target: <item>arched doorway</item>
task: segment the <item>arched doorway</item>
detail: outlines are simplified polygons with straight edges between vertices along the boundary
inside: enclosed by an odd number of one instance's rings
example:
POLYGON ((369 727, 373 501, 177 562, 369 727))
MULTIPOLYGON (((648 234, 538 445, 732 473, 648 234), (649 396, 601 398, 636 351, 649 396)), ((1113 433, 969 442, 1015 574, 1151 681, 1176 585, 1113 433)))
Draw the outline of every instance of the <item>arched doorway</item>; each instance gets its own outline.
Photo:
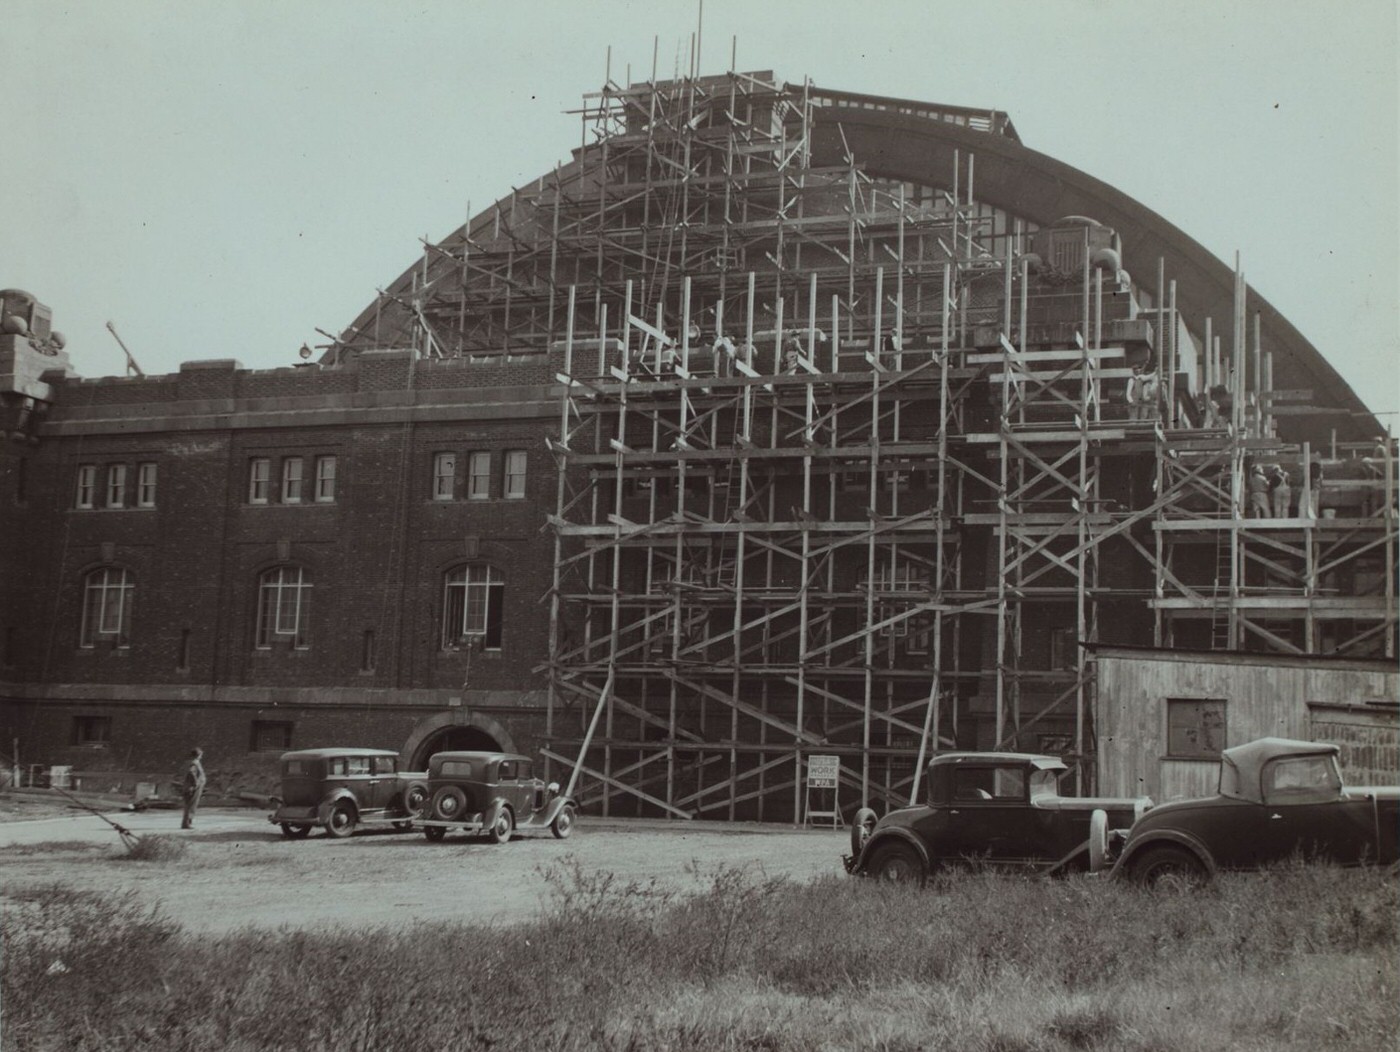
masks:
POLYGON ((443 751, 491 751, 512 752, 516 751, 510 735, 499 723, 487 717, 473 715, 464 718, 459 714, 450 713, 437 716, 424 721, 417 726, 401 750, 401 757, 407 771, 425 771, 431 756, 443 751))

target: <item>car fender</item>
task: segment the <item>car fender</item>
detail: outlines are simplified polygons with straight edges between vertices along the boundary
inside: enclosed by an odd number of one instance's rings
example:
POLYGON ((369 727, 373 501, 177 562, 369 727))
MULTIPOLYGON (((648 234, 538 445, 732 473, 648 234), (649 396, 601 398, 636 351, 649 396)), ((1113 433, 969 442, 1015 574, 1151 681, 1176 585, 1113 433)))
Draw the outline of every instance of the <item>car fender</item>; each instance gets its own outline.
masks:
POLYGON ((358 816, 359 806, 353 792, 345 788, 340 788, 332 792, 322 799, 317 808, 317 819, 322 825, 329 821, 331 811, 340 801, 348 801, 355 810, 358 816))
POLYGON ((1146 849, 1167 844, 1182 847, 1192 853, 1205 868, 1209 876, 1213 878, 1217 872, 1217 866, 1210 851, 1203 842, 1194 836, 1181 830, 1163 829, 1148 833, 1131 841, 1114 865, 1110 875, 1117 877, 1125 876, 1134 858, 1146 849))
POLYGON ((864 872, 868 861, 880 846, 892 840, 897 840, 912 846, 920 858, 926 873, 930 870, 930 861, 927 849, 921 839, 913 831, 897 826, 892 826, 884 829, 877 829, 867 840, 859 858, 856 862, 851 871, 858 874, 864 872))
POLYGON ((548 801, 543 809, 535 817, 533 824, 546 826, 550 825, 562 810, 567 806, 577 806, 572 797, 560 795, 554 797, 548 801))
POLYGON ((490 829, 494 824, 502 811, 512 811, 504 797, 496 797, 490 803, 483 814, 482 825, 484 829, 490 829))

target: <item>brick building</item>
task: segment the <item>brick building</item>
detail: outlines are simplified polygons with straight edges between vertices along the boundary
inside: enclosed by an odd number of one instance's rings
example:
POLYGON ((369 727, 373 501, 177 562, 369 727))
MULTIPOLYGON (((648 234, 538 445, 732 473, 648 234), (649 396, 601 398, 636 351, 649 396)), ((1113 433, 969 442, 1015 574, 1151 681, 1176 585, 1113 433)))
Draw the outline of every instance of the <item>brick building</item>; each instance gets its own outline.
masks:
POLYGON ((506 196, 428 250, 361 313, 315 364, 249 372, 228 361, 191 361, 170 377, 78 379, 31 296, 6 300, 16 330, 0 338, 3 426, 0 729, 25 761, 68 765, 111 780, 170 769, 189 744, 204 744, 217 785, 257 787, 284 747, 354 744, 398 748, 411 766, 443 746, 499 744, 582 769, 586 807, 609 811, 800 820, 807 757, 841 756, 842 803, 905 800, 919 760, 934 749, 1012 747, 1064 754, 1083 789, 1096 782, 1094 664, 1082 642, 1394 659, 1396 644, 1394 445, 1320 353, 1231 270, 1153 212, 1093 178, 1024 146, 1006 114, 780 84, 768 73, 607 88, 583 107, 587 143, 568 164, 506 196), (1248 483, 1257 464, 1292 482, 1269 516, 1251 515, 1248 483))

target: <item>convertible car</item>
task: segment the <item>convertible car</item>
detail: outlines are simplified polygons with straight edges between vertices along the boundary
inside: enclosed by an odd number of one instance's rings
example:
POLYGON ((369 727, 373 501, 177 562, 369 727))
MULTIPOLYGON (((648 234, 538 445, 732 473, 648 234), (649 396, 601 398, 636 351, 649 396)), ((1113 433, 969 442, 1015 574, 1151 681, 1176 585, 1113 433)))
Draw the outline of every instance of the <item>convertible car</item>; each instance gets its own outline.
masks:
POLYGON ((1156 807, 1133 826, 1111 872, 1149 885, 1167 879, 1193 883, 1207 880, 1220 870, 1250 869, 1297 855, 1351 865, 1370 863, 1389 864, 1397 861, 1397 822, 1400 815, 1400 786, 1347 788, 1342 782, 1336 745, 1268 737, 1223 751, 1217 796, 1174 802, 1156 807))

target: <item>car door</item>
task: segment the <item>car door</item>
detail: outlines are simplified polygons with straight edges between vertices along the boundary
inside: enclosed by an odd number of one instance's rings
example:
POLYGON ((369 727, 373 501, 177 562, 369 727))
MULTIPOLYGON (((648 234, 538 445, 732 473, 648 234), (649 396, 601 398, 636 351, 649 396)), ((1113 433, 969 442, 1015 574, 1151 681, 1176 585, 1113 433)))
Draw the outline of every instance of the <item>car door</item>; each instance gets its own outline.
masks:
POLYGON ((378 756, 373 758, 370 788, 374 809, 384 810, 393 804, 399 793, 400 787, 397 771, 398 758, 393 756, 378 756))
POLYGON ((1028 772, 1023 765, 968 765, 960 766, 952 772, 952 792, 947 812, 946 843, 951 853, 968 858, 983 858, 995 862, 1024 864, 1044 858, 1054 815, 1028 805, 1028 772))
POLYGON ((1370 801, 1346 799, 1342 797, 1340 776, 1332 756, 1293 756, 1276 759, 1265 766, 1262 777, 1266 826, 1261 846, 1267 854, 1260 862, 1277 861, 1298 853, 1306 857, 1320 857, 1343 863, 1358 863, 1369 857, 1375 858, 1375 812, 1370 801))
POLYGON ((361 812, 374 810, 375 791, 378 781, 373 774, 372 757, 366 756, 346 756, 346 778, 347 786, 353 794, 361 812))

